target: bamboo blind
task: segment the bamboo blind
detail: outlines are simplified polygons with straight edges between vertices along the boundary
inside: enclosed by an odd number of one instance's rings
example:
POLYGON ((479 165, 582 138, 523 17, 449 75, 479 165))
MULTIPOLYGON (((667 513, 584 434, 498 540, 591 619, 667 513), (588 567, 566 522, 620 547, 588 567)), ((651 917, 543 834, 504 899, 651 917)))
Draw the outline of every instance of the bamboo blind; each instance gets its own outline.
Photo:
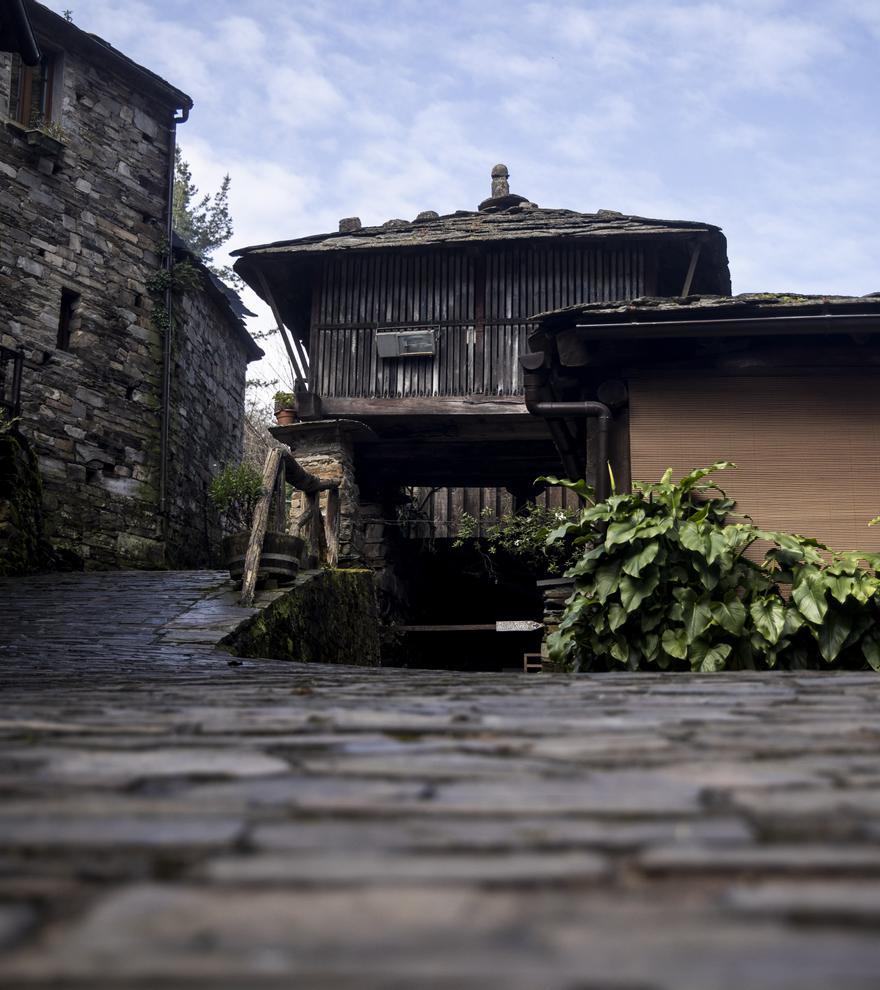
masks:
POLYGON ((632 478, 655 482, 669 466, 676 477, 717 460, 731 460, 739 466, 715 476, 719 484, 738 501, 738 511, 751 515, 765 529, 792 531, 817 538, 833 548, 880 551, 880 526, 868 528, 867 521, 880 513, 880 398, 875 377, 832 373, 825 377, 671 378, 630 380, 630 426, 632 478))

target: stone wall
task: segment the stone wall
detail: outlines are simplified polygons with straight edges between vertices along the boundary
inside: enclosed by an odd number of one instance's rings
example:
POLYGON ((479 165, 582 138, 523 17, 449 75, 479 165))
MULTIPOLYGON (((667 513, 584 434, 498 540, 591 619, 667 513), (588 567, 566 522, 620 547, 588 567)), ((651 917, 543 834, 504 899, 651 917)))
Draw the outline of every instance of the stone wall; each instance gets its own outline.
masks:
POLYGON ((0 576, 16 576, 39 570, 46 564, 47 550, 43 537, 41 502, 42 489, 36 459, 28 443, 13 431, 3 429, 0 420, 0 576))
MULTIPOLYGON (((23 378, 22 430, 34 446, 43 480, 46 535, 55 545, 82 558, 86 567, 137 567, 202 562, 206 556, 204 482, 214 463, 240 456, 244 353, 229 312, 210 296, 183 300, 175 340, 175 387, 171 428, 169 554, 166 550, 159 502, 162 333, 155 323, 149 281, 163 264, 174 103, 116 69, 116 61, 97 62, 85 40, 81 52, 75 44, 58 59, 53 117, 63 131, 62 142, 0 119, 0 344, 26 346, 28 363, 23 378), (63 292, 79 295, 70 324, 69 346, 58 346, 63 292)), ((12 55, 0 52, 0 118, 8 113, 12 55)))
POLYGON ((249 623, 222 643, 236 655, 320 663, 335 663, 374 667, 380 663, 380 626, 377 608, 374 575, 368 569, 345 569, 301 573, 292 589, 258 612, 249 623))
MULTIPOLYGON (((340 566, 360 566, 364 561, 364 528, 360 513, 359 492, 355 477, 352 442, 346 431, 346 424, 329 422, 302 423, 290 428, 279 428, 272 431, 281 441, 290 445, 296 459, 306 471, 324 480, 338 482, 338 518, 335 538, 338 549, 338 562, 340 566)), ((292 497, 290 511, 290 532, 296 532, 296 522, 306 509, 305 495, 295 490, 292 497)), ((329 495, 325 492, 321 496, 321 509, 326 520, 329 495)))
POLYGON ((174 325, 172 340, 172 388, 169 455, 167 565, 178 568, 198 567, 216 563, 220 532, 216 513, 208 505, 207 490, 212 477, 226 464, 239 464, 243 455, 243 417, 246 371, 248 357, 243 333, 223 310, 225 303, 212 292, 209 278, 203 274, 201 288, 175 297, 173 309, 174 325))

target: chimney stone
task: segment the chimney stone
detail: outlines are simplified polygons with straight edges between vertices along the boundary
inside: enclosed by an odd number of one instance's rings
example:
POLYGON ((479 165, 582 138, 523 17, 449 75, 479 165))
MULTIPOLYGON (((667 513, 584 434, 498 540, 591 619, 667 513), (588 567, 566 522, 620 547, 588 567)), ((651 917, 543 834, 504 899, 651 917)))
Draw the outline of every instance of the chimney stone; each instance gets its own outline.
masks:
POLYGON ((340 219, 339 224, 339 232, 349 233, 362 229, 362 224, 359 217, 350 217, 340 219))
POLYGON ((491 174, 491 199, 507 196, 510 194, 509 181, 509 172, 507 166, 503 164, 498 164, 493 167, 491 174))

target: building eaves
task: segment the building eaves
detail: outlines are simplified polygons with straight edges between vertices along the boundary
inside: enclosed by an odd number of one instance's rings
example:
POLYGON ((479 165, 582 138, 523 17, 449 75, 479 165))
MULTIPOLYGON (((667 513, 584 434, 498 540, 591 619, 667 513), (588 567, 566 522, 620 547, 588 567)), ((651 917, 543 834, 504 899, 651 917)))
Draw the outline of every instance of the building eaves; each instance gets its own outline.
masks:
POLYGON ((695 295, 684 297, 645 297, 617 302, 604 301, 576 305, 536 314, 530 319, 543 325, 546 330, 584 322, 609 323, 637 323, 641 321, 679 321, 683 319, 720 319, 726 317, 769 316, 790 313, 794 315, 818 315, 825 311, 853 311, 857 309, 880 314, 880 296, 874 294, 863 296, 848 296, 786 293, 748 293, 735 296, 695 295))
POLYGON ((237 257, 308 254, 352 250, 401 248, 532 239, 639 238, 661 234, 691 237, 703 234, 720 234, 720 228, 710 224, 688 221, 670 221, 625 215, 609 211, 587 214, 569 210, 540 208, 529 204, 516 206, 499 212, 461 211, 448 215, 411 221, 392 220, 383 225, 361 228, 354 231, 335 232, 251 246, 232 252, 237 257))
POLYGON ((759 293, 734 296, 693 296, 681 298, 646 297, 617 303, 605 302, 577 305, 535 315, 531 319, 539 325, 529 338, 548 337, 571 330, 583 339, 652 339, 722 336, 855 332, 861 329, 871 332, 880 331, 880 298, 876 294, 865 296, 847 296, 781 293, 759 293))
POLYGON ((194 103, 189 96, 158 75, 127 56, 98 36, 85 31, 35 0, 26 0, 26 8, 35 33, 40 37, 44 37, 64 48, 81 50, 97 61, 102 62, 128 78, 135 79, 141 86, 145 86, 159 99, 172 109, 191 109, 194 103))
POLYGON ((18 53, 26 65, 35 66, 40 62, 41 54, 31 26, 23 0, 0 0, 0 51, 18 53))

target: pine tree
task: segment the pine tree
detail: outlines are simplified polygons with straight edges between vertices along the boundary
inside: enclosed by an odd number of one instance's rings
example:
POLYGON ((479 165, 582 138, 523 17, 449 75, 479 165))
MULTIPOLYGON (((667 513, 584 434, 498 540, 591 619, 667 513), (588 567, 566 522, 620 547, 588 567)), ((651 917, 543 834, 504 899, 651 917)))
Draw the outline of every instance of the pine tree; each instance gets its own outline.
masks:
POLYGON ((233 222, 229 213, 228 198, 231 181, 229 174, 225 175, 218 191, 212 195, 206 194, 199 198, 199 191, 192 179, 191 170, 178 145, 175 149, 175 171, 173 195, 173 226, 176 233, 184 240, 195 255, 214 273, 225 280, 234 282, 238 279, 229 267, 218 266, 213 263, 214 252, 229 240, 233 233, 233 222))

